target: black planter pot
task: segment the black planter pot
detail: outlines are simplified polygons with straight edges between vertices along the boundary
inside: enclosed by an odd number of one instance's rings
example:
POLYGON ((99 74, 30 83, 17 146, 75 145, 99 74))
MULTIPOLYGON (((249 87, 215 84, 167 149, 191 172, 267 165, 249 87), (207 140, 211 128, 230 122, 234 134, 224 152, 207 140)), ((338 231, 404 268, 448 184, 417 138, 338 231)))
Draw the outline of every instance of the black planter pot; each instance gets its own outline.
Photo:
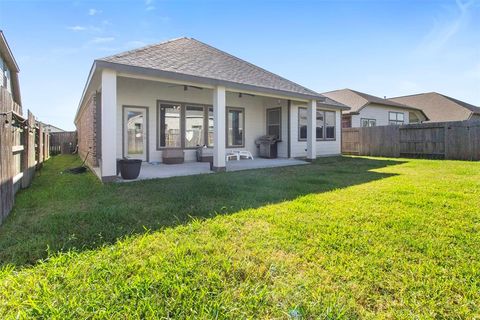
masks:
POLYGON ((141 167, 142 160, 138 159, 121 159, 120 161, 119 159, 120 171, 121 175, 123 179, 128 180, 136 179, 139 175, 141 167))

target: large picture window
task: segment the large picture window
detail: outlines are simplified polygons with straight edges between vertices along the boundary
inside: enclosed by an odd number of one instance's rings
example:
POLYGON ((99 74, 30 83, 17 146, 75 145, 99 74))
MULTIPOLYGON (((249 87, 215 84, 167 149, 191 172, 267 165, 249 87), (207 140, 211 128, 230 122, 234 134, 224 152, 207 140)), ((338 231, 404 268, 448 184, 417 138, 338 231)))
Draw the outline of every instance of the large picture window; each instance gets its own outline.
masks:
POLYGON ((213 146, 213 108, 208 106, 186 103, 166 102, 158 101, 158 149, 165 148, 195 148, 206 145, 210 147, 213 146))
POLYGON ((227 108, 227 121, 226 125, 227 135, 227 147, 244 147, 244 109, 240 108, 227 108))
POLYGON ((159 147, 173 147, 178 148, 182 147, 181 142, 181 104, 160 104, 159 111, 159 147))
POLYGON ((272 109, 267 109, 267 135, 271 135, 276 137, 278 139, 276 140, 281 140, 281 108, 274 108, 272 109))
MULTIPOLYGON (((316 140, 334 140, 335 136, 336 126, 335 113, 334 111, 316 110, 316 140)), ((307 108, 300 107, 302 108, 298 108, 298 129, 299 131, 298 140, 302 141, 307 139, 307 108)))
POLYGON ((186 105, 185 110, 185 147, 190 148, 205 145, 205 136, 205 110, 203 106, 196 106, 186 105))
POLYGON ((404 113, 400 112, 389 112, 389 124, 392 125, 400 125, 404 124, 404 113))

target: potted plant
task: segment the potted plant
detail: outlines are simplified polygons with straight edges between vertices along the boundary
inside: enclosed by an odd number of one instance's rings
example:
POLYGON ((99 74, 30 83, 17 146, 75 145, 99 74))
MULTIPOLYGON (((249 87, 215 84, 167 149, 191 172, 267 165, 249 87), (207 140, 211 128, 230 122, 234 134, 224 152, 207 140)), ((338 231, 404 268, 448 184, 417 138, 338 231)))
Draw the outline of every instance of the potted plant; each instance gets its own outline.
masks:
POLYGON ((138 178, 140 172, 142 160, 140 159, 134 159, 124 158, 120 160, 119 161, 119 162, 121 177, 126 180, 130 180, 138 178))

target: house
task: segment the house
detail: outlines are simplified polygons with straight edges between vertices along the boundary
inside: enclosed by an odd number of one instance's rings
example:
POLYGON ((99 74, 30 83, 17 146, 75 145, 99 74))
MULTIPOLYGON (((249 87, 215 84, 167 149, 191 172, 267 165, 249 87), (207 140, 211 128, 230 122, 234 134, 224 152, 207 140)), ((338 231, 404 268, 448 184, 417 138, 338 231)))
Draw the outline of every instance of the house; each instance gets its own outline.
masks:
POLYGON ((475 106, 459 100, 434 92, 430 92, 392 98, 389 99, 398 103, 405 104, 422 110, 428 117, 431 122, 461 121, 466 120, 480 120, 480 107, 475 106))
POLYGON ((397 102, 349 89, 343 89, 322 93, 322 95, 348 106, 351 109, 343 111, 342 118, 342 128, 359 127, 364 127, 406 124, 413 123, 420 123, 427 120, 427 116, 420 109, 397 102))
POLYGON ((141 159, 147 162, 162 162, 171 155, 171 150, 183 150, 185 161, 195 161, 197 148, 204 145, 211 148, 213 156, 213 171, 222 171, 226 170, 226 154, 233 150, 247 150, 257 157, 258 151, 255 140, 266 134, 278 136, 278 156, 284 158, 305 157, 310 160, 323 155, 341 154, 341 111, 349 108, 318 93, 192 38, 180 38, 95 60, 89 74, 75 119, 78 132, 80 156, 84 157, 90 151, 88 161, 103 181, 115 180, 117 175, 116 163, 118 158, 127 157, 141 159))
POLYGON ((55 133, 64 132, 66 131, 60 128, 50 124, 42 123, 44 128, 45 132, 51 133, 55 133))
POLYGON ((12 53, 4 35, 3 31, 0 30, 0 87, 7 91, 13 100, 16 105, 18 110, 13 109, 19 114, 22 115, 21 104, 21 98, 20 91, 18 74, 19 72, 19 68, 12 53))

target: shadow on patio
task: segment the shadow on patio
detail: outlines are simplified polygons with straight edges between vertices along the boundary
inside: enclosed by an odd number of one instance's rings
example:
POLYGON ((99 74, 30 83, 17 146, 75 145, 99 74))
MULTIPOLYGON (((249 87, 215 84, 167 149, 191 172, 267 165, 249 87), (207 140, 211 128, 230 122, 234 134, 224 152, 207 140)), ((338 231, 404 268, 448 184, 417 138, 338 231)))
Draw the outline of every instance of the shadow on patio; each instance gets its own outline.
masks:
POLYGON ((47 250, 52 253, 60 251, 93 249, 116 241, 124 236, 158 230, 186 223, 191 220, 209 218, 217 215, 234 213, 243 209, 256 208, 269 204, 282 202, 313 193, 319 193, 386 178, 393 174, 380 173, 371 170, 403 163, 402 161, 344 157, 322 158, 310 165, 294 166, 192 176, 140 181, 126 184, 110 184, 102 185, 92 173, 81 175, 60 174, 63 169, 79 165, 79 158, 71 156, 58 156, 49 160, 30 188, 19 193, 13 211, 0 228, 0 265, 9 263, 17 265, 31 264, 37 260, 48 256, 47 250))

